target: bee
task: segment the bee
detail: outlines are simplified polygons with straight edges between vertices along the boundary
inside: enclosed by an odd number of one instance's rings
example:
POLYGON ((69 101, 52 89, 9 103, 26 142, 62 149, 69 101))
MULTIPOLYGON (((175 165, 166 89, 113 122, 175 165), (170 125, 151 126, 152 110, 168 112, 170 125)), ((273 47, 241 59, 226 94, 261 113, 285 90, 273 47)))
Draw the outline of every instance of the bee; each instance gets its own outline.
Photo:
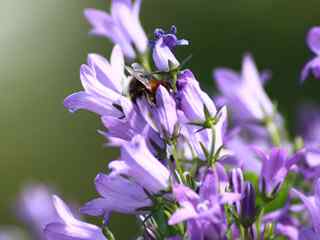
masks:
POLYGON ((170 84, 168 81, 164 80, 160 80, 155 77, 153 73, 150 73, 146 71, 138 64, 134 63, 131 67, 125 67, 128 72, 132 77, 132 78, 129 84, 129 94, 133 101, 134 101, 138 98, 145 96, 149 102, 150 103, 154 103, 155 101, 155 94, 159 86, 161 85, 167 88, 168 89, 170 88, 170 84))

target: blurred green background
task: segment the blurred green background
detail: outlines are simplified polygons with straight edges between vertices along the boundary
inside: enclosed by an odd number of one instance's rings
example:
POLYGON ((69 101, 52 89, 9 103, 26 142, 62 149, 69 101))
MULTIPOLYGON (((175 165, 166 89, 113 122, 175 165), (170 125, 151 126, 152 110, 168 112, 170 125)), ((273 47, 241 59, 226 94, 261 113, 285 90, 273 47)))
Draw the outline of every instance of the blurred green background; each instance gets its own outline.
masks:
MULTIPOLYGON (((109 57, 111 44, 105 39, 92 38, 87 35, 89 28, 83 17, 83 9, 89 7, 108 9, 110 1, 68 0, 0 0, 0 87, 1 91, 0 100, 1 115, 0 120, 1 141, 0 156, 0 225, 19 224, 14 215, 14 203, 17 193, 30 181, 47 183, 58 189, 65 199, 70 199, 83 203, 96 195, 93 184, 93 180, 97 172, 105 170, 108 161, 116 158, 117 152, 103 148, 104 139, 96 133, 96 129, 102 128, 98 118, 93 114, 82 112, 71 114, 64 109, 62 103, 64 97, 73 92, 81 89, 79 78, 79 65, 86 62, 86 55, 91 52, 97 52, 109 57)), ((192 45, 181 52, 186 56, 192 51, 193 58, 189 66, 195 72, 204 88, 213 94, 214 86, 211 77, 213 67, 226 66, 239 69, 243 52, 252 52, 260 68, 272 69, 273 77, 266 90, 278 103, 280 109, 287 118, 293 121, 297 103, 304 100, 320 101, 319 92, 320 81, 311 80, 301 87, 298 82, 301 66, 312 56, 305 44, 305 34, 311 26, 320 24, 320 0, 197 0, 144 0, 141 19, 146 30, 151 36, 155 27, 169 28, 170 24, 176 24, 181 36, 190 40, 192 45)), ((119 239, 132 239, 135 234, 135 221, 126 217, 116 216, 111 223, 112 227, 119 239)))

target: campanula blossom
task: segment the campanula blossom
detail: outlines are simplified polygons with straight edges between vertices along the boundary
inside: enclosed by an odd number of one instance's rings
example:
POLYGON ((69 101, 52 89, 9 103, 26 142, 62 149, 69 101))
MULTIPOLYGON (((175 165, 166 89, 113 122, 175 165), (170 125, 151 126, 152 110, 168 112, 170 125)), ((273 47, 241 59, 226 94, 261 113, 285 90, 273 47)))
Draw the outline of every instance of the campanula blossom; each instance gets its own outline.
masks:
POLYGON ((291 167, 301 159, 304 155, 304 151, 302 150, 289 157, 287 151, 281 148, 273 148, 270 153, 271 154, 267 154, 256 147, 256 152, 262 161, 262 166, 259 185, 261 190, 266 196, 270 196, 275 193, 279 190, 287 175, 291 167))
POLYGON ((95 9, 85 9, 84 14, 89 23, 91 24, 92 28, 90 32, 91 34, 105 37, 111 40, 114 44, 118 44, 121 48, 126 57, 132 59, 136 58, 138 54, 144 54, 147 50, 148 44, 148 40, 139 20, 139 15, 141 4, 141 0, 136 0, 133 4, 131 0, 112 0, 111 7, 111 13, 109 14, 103 11, 95 9))
POLYGON ((154 62, 158 70, 161 71, 168 72, 173 69, 178 67, 180 64, 178 60, 176 58, 173 52, 173 51, 176 46, 183 45, 188 45, 189 43, 187 40, 183 39, 178 39, 176 35, 177 31, 176 27, 174 26, 173 25, 168 33, 161 29, 156 29, 154 33, 155 37, 155 40, 151 42, 152 48, 153 48, 153 52, 152 54, 154 62))
POLYGON ((46 239, 51 240, 76 240, 80 239, 87 240, 106 240, 106 238, 103 234, 101 229, 97 226, 79 220, 74 217, 69 208, 58 196, 53 196, 53 202, 58 215, 59 215, 61 221, 55 222, 51 222, 45 227, 44 232, 46 239))
POLYGON ((316 55, 313 59, 306 63, 301 73, 301 81, 305 81, 311 72, 315 78, 320 79, 320 27, 316 25, 316 27, 311 28, 307 36, 307 44, 311 51, 316 55))
POLYGON ((198 82, 193 74, 189 69, 181 73, 178 79, 178 88, 179 90, 177 94, 177 100, 179 104, 179 108, 183 111, 188 120, 192 122, 205 122, 206 120, 205 111, 207 110, 212 118, 217 114, 217 109, 214 102, 208 95, 208 94, 201 90, 198 82))
POLYGON ((110 63, 101 56, 94 54, 88 55, 88 63, 81 66, 80 73, 81 82, 84 90, 73 94, 67 97, 64 101, 64 105, 72 112, 82 109, 94 112, 99 115, 105 115, 117 117, 121 117, 131 110, 132 105, 128 98, 122 95, 127 85, 127 80, 124 74, 124 61, 121 49, 117 45, 113 50, 110 63))
POLYGON ((241 74, 236 73, 232 70, 224 68, 219 68, 214 70, 214 76, 218 89, 226 100, 236 119, 243 121, 254 120, 263 120, 263 119, 274 115, 274 110, 273 105, 263 88, 262 79, 260 74, 258 71, 253 59, 250 55, 245 55, 243 59, 241 74))

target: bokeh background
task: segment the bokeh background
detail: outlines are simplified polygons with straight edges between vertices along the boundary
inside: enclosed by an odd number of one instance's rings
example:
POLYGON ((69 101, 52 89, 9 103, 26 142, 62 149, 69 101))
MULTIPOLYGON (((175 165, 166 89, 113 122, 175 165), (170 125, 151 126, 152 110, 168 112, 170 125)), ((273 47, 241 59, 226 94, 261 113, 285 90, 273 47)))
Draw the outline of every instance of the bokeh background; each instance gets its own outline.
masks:
MULTIPOLYGON (((106 170, 107 162, 115 158, 117 151, 103 148, 104 139, 95 132, 102 126, 95 115, 85 112, 71 114, 61 105, 65 96, 81 88, 79 77, 79 65, 86 62, 86 55, 94 51, 109 57, 111 44, 106 40, 87 36, 89 27, 83 17, 83 9, 89 7, 108 9, 110 1, 74 0, 27 0, 0 0, 0 135, 1 139, 0 156, 0 225, 22 225, 15 217, 15 198, 25 184, 31 182, 44 182, 54 187, 64 198, 82 203, 95 196, 93 180, 97 172, 106 170)), ((320 81, 310 80, 300 87, 298 79, 302 65, 312 56, 305 44, 305 34, 311 26, 320 24, 320 0, 196 0, 144 0, 141 19, 148 33, 152 36, 153 29, 157 27, 169 28, 171 24, 177 25, 181 37, 189 39, 192 45, 179 52, 183 56, 193 53, 192 61, 187 65, 194 71, 204 88, 210 93, 215 92, 211 76, 213 67, 226 66, 239 69, 243 53, 252 52, 259 67, 272 70, 273 77, 266 87, 271 97, 278 102, 279 108, 288 119, 292 128, 297 104, 302 101, 319 101, 320 81)), ((133 239, 136 233, 134 219, 116 215, 110 223, 118 239, 133 239)))

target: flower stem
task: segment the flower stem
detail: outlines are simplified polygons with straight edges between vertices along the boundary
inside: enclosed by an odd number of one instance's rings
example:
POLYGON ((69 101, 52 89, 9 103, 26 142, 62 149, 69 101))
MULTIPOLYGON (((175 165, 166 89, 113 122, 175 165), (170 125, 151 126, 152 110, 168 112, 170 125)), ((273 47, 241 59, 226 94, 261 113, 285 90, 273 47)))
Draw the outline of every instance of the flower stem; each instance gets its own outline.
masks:
POLYGON ((274 122, 272 118, 267 118, 265 121, 265 125, 268 131, 271 138, 271 140, 274 145, 279 147, 281 144, 281 135, 279 130, 277 126, 274 122))

